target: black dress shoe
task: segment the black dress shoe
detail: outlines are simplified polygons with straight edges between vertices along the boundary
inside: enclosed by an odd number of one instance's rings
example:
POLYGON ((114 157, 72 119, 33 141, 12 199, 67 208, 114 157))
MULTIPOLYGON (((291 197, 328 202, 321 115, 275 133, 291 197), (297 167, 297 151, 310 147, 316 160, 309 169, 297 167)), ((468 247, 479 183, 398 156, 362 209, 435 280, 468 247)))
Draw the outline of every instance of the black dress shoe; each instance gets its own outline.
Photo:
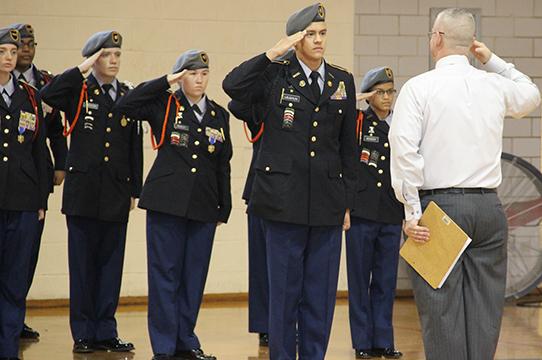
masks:
POLYGON ((402 357, 403 355, 402 353, 398 351, 393 348, 388 348, 382 349, 384 348, 374 348, 373 347, 372 352, 374 356, 383 357, 389 359, 398 359, 402 357))
POLYGON ((211 355, 207 355, 201 350, 203 349, 191 349, 193 350, 185 351, 181 351, 175 354, 178 360, 214 360, 218 359, 215 356, 211 355))
POLYGON ((89 340, 83 339, 79 339, 74 342, 73 348, 73 352, 76 353, 90 353, 94 352, 93 343, 89 340))
POLYGON ((373 353, 370 351, 372 350, 364 349, 356 349, 355 351, 356 359, 372 359, 373 357, 373 353))
POLYGON ((105 340, 95 342, 93 347, 97 350, 112 352, 126 352, 131 351, 135 349, 134 345, 131 343, 122 341, 119 337, 105 340))
POLYGON ((36 331, 30 327, 28 325, 24 324, 23 329, 20 335, 21 340, 22 339, 29 340, 39 340, 40 335, 39 332, 36 331))
POLYGON ((268 347, 269 345, 269 337, 267 333, 260 333, 259 336, 259 346, 264 347, 268 347))

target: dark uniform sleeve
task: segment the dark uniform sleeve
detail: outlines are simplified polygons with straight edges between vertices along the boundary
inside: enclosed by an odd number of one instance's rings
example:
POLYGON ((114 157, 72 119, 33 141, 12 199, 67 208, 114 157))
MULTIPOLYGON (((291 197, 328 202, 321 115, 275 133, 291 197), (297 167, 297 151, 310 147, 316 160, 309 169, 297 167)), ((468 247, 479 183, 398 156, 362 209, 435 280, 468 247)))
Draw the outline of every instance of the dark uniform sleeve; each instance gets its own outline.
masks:
POLYGON ((80 92, 85 79, 83 75, 77 67, 75 67, 65 71, 65 72, 52 78, 50 82, 43 87, 40 92, 40 95, 45 103, 54 108, 66 112, 66 114, 72 113, 73 101, 78 101, 80 92))
POLYGON ((51 114, 45 117, 46 124, 47 130, 47 137, 49 140, 51 150, 53 154, 54 162, 54 170, 64 170, 68 151, 66 138, 63 135, 63 129, 62 118, 61 114, 59 110, 53 109, 51 114))
MULTIPOLYGON (((46 131, 46 127, 41 106, 38 106, 38 112, 39 122, 38 133, 32 145, 32 155, 38 175, 39 197, 39 209, 47 209, 47 204, 49 193, 49 186, 50 182, 48 178, 47 163, 46 131)), ((37 104, 42 104, 38 93, 35 96, 37 104)))
POLYGON ((258 116, 262 116, 258 112, 258 106, 254 105, 248 104, 243 103, 236 100, 229 101, 228 107, 229 111, 234 115, 234 117, 246 123, 252 134, 256 134, 259 130, 260 125, 261 121, 259 120, 258 116))
POLYGON ((247 104, 251 104, 259 102, 265 99, 270 88, 269 84, 272 84, 276 75, 271 62, 264 53, 244 62, 232 70, 224 79, 222 85, 225 92, 233 99, 247 104))
POLYGON ((132 192, 131 196, 138 199, 141 192, 143 181, 143 144, 141 124, 140 121, 136 121, 133 125, 131 131, 131 138, 130 159, 131 163, 130 166, 132 173, 132 192))
POLYGON ((226 223, 230 215, 232 207, 231 190, 231 168, 230 161, 233 155, 233 151, 230 133, 229 120, 229 112, 222 110, 224 114, 226 127, 224 130, 226 139, 224 147, 220 153, 219 165, 217 169, 217 174, 219 198, 219 206, 220 206, 218 218, 220 222, 226 223))
POLYGON ((113 110, 118 113, 124 114, 131 118, 150 121, 156 118, 155 112, 158 107, 165 108, 166 104, 164 104, 164 95, 170 87, 169 83, 167 81, 167 75, 162 76, 162 77, 139 84, 136 88, 132 89, 128 93, 118 100, 113 110))
POLYGON ((340 153, 343 171, 343 177, 346 193, 346 207, 349 209, 353 209, 355 200, 357 179, 356 166, 357 155, 356 138, 355 129, 356 131, 356 94, 353 76, 348 73, 347 88, 347 102, 346 115, 342 125, 340 136, 340 153))

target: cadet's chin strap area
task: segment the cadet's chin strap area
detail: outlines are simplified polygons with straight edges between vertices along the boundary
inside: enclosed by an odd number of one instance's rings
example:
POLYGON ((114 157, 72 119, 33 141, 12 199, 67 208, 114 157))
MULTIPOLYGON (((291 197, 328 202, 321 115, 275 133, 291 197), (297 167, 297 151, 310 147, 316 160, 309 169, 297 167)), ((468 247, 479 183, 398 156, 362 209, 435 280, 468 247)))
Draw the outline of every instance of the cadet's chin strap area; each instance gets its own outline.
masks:
POLYGON ((364 116, 362 111, 359 111, 359 113, 356 122, 356 135, 358 140, 358 144, 361 145, 362 139, 362 133, 363 129, 362 128, 364 116))
POLYGON ((34 113, 36 118, 35 129, 32 139, 32 141, 34 141, 38 134, 39 130, 39 121, 40 123, 38 108, 37 102, 35 98, 35 93, 33 89, 27 84, 23 82, 21 82, 21 83, 27 92, 33 108, 34 113))
POLYGON ((258 141, 263 134, 264 128, 264 123, 262 122, 260 126, 260 128, 257 134, 252 138, 249 136, 247 128, 246 122, 243 122, 243 127, 245 135, 247 139, 250 143, 254 143, 258 141))
POLYGON ((69 130, 68 127, 66 118, 64 118, 64 126, 63 135, 64 137, 68 137, 73 131, 77 123, 82 108, 83 100, 84 98, 87 105, 87 111, 88 109, 88 94, 87 89, 88 87, 86 82, 84 82, 82 86, 78 103, 77 110, 76 114, 69 127, 69 130))
POLYGON ((158 145, 156 145, 155 139, 151 126, 150 132, 152 148, 155 150, 159 149, 163 144, 165 137, 166 130, 168 121, 170 107, 172 99, 176 100, 175 101, 176 107, 176 113, 175 111, 176 116, 178 115, 180 104, 178 100, 174 95, 175 94, 171 94, 169 97, 168 102, 166 106, 166 110, 164 119, 162 129, 160 140, 158 145))

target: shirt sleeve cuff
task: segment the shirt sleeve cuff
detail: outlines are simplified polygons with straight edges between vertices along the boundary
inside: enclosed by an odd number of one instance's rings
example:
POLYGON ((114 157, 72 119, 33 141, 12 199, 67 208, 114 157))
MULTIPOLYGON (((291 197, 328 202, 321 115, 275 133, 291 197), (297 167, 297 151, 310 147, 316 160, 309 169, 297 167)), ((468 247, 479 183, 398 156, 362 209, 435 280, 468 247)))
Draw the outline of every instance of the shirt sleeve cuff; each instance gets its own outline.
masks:
POLYGON ((409 204, 405 204, 404 207, 405 216, 405 220, 408 221, 415 219, 420 219, 422 215, 422 212, 421 205, 418 201, 417 203, 409 204))
POLYGON ((482 64, 482 68, 487 71, 490 72, 498 73, 499 74, 503 72, 507 69, 508 65, 508 63, 496 55, 493 52, 490 58, 486 64, 482 64))

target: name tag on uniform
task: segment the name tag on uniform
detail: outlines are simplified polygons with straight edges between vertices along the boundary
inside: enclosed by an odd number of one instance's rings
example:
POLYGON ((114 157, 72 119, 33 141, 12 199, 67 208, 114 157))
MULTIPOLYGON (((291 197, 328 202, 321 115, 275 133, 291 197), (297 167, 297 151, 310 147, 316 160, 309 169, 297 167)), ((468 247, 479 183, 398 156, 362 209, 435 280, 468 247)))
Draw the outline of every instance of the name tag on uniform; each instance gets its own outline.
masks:
POLYGON ((95 103, 89 103, 85 106, 89 109, 96 110, 100 109, 99 108, 99 104, 95 103))
POLYGON ((179 122, 175 122, 177 123, 174 123, 174 129, 184 131, 189 131, 189 125, 186 125, 179 122))
POLYGON ((35 131, 36 123, 36 115, 28 112, 22 111, 20 112, 19 123, 19 128, 26 129, 26 130, 35 131))
POLYGON ((283 101, 295 103, 300 103, 301 99, 299 95, 290 94, 284 93, 281 98, 281 103, 283 101))
POLYGON ((363 140, 364 142, 379 143, 379 137, 377 136, 364 135, 363 138, 363 140))
POLYGON ((224 138, 221 131, 220 130, 209 127, 206 127, 205 131, 205 135, 210 138, 214 138, 215 140, 220 142, 224 142, 224 138))

